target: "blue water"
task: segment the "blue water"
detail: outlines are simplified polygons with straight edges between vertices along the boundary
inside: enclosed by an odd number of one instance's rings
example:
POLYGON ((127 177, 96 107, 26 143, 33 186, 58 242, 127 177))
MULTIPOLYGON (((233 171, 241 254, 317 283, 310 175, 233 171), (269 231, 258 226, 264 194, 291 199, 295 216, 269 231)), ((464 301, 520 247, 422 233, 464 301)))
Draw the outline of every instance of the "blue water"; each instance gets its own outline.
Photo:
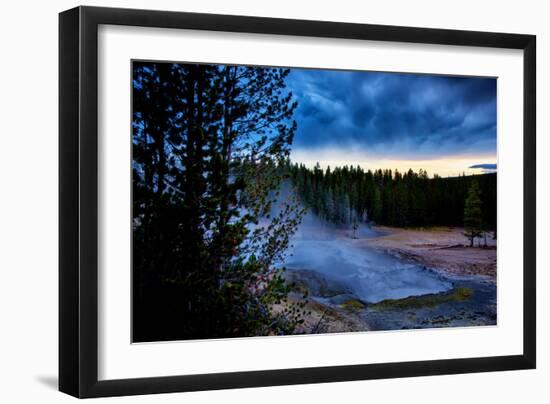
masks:
POLYGON ((328 281, 332 281, 345 286, 357 297, 366 302, 374 303, 387 299, 397 299, 413 296, 444 292, 453 288, 453 284, 446 278, 432 270, 419 265, 410 263, 371 248, 365 245, 364 239, 378 235, 373 231, 365 227, 356 232, 356 240, 345 233, 332 231, 325 227, 315 228, 307 225, 307 231, 302 230, 294 238, 290 256, 286 260, 285 264, 288 269, 315 271, 328 281))

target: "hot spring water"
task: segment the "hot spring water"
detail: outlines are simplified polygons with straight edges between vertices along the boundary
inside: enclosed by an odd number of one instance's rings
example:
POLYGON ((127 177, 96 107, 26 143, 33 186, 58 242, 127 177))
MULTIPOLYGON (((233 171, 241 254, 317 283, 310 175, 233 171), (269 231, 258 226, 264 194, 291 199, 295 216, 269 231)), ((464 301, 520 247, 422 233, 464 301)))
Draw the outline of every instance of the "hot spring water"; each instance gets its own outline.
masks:
POLYGON ((289 251, 292 255, 288 255, 285 265, 290 270, 310 270, 322 275, 328 282, 333 281, 346 286, 355 296, 366 302, 374 303, 387 299, 397 299, 413 296, 444 292, 452 289, 452 284, 436 273, 419 265, 409 263, 392 256, 375 250, 365 245, 364 239, 380 235, 365 226, 360 227, 354 236, 358 238, 351 238, 350 231, 340 231, 315 221, 310 217, 301 225, 299 230, 293 239, 293 246, 289 251))

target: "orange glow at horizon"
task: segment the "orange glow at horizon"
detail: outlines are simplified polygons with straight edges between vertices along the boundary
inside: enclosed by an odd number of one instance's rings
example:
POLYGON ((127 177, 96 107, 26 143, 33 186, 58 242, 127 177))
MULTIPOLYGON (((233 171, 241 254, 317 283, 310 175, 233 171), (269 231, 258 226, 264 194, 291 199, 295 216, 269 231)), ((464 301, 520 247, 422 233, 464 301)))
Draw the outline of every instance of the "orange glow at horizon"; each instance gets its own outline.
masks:
POLYGON ((319 150, 314 152, 297 150, 291 153, 291 161, 294 163, 303 164, 307 167, 311 168, 318 162, 323 170, 329 165, 331 168, 347 166, 360 166, 365 170, 390 169, 393 171, 397 169, 401 174, 411 169, 417 173, 420 169, 426 170, 430 178, 436 174, 442 177, 451 177, 463 174, 469 175, 484 173, 483 169, 472 169, 468 167, 478 164, 495 163, 497 159, 495 154, 479 155, 471 155, 439 156, 434 158, 414 159, 396 159, 390 158, 370 157, 364 152, 351 151, 319 150))

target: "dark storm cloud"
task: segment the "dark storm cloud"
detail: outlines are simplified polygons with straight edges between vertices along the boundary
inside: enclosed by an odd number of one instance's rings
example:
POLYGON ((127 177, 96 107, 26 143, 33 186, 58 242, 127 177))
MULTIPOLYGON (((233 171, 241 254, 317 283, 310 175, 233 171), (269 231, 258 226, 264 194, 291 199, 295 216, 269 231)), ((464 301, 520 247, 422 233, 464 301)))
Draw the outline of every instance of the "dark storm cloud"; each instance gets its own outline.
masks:
POLYGON ((299 104, 295 117, 298 124, 298 131, 294 143, 294 147, 302 149, 333 146, 363 148, 376 151, 380 154, 412 158, 424 158, 442 155, 488 153, 496 153, 496 79, 434 76, 428 75, 293 69, 287 80, 289 88, 295 94, 299 104))

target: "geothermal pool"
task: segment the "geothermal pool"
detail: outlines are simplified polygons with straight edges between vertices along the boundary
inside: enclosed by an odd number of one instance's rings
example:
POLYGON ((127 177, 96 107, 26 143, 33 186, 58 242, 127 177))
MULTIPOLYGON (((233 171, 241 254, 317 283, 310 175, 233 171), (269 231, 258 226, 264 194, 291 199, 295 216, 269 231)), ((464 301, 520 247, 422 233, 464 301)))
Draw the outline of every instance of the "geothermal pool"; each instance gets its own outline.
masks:
POLYGON ((428 294, 446 292, 453 288, 452 282, 432 270, 419 265, 408 262, 368 247, 365 239, 381 235, 365 226, 360 228, 353 239, 351 234, 324 226, 315 226, 310 223, 300 227, 298 233, 294 236, 293 245, 286 260, 285 265, 289 270, 311 271, 320 275, 328 282, 342 286, 355 296, 365 302, 375 303, 388 299, 397 299, 428 294))

